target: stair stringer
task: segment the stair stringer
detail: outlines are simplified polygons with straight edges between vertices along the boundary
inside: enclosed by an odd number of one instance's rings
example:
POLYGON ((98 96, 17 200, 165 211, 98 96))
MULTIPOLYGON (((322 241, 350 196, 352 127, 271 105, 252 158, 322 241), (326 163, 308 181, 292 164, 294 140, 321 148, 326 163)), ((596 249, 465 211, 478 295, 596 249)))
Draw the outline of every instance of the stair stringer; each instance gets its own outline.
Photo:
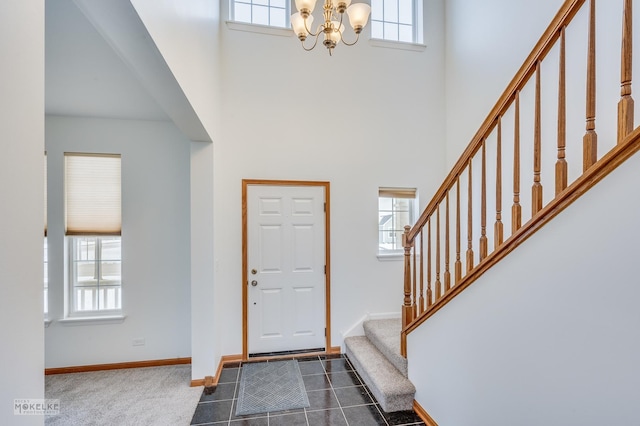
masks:
POLYGON ((640 299, 640 288, 637 284, 637 243, 640 239, 640 197, 636 196, 640 173, 640 154, 636 153, 539 230, 463 292, 407 336, 407 353, 410 366, 409 377, 416 386, 416 400, 439 424, 510 425, 517 424, 523 426, 545 424, 552 418, 554 424, 630 424, 638 419, 632 404, 625 404, 631 394, 638 398, 637 384, 640 379, 640 341, 635 333, 640 327, 636 301, 640 299))

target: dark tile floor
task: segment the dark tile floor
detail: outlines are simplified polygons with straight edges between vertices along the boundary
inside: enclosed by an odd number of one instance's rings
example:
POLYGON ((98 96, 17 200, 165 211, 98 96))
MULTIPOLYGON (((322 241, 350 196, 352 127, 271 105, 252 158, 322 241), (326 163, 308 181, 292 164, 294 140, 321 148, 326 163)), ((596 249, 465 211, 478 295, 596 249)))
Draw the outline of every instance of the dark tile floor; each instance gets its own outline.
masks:
POLYGON ((384 413, 347 358, 342 355, 313 356, 297 358, 310 404, 308 408, 235 417, 235 407, 239 385, 241 364, 227 364, 222 371, 216 391, 209 395, 203 394, 194 414, 191 425, 263 426, 323 426, 327 425, 374 426, 425 425, 413 411, 390 413, 384 413))

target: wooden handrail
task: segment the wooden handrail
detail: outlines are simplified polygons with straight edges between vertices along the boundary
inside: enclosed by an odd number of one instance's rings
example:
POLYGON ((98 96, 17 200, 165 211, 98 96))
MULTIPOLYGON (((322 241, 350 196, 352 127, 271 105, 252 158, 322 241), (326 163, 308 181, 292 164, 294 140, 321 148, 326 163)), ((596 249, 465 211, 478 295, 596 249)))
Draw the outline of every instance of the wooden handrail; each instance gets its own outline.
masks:
POLYGON ((493 252, 469 274, 463 277, 460 283, 454 287, 439 300, 434 303, 431 308, 403 329, 402 335, 405 336, 413 331, 475 281, 485 272, 506 256, 551 220, 633 155, 640 151, 640 125, 635 130, 584 173, 565 190, 542 209, 537 216, 528 221, 506 240, 501 247, 493 252))
POLYGON ((440 201, 456 181, 458 175, 462 173, 473 156, 480 148, 483 140, 497 124, 497 119, 504 114, 515 98, 517 92, 523 88, 536 69, 536 64, 544 59, 560 36, 560 30, 569 24, 586 0, 567 0, 556 15, 547 29, 499 99, 465 150, 448 175, 407 236, 409 242, 413 242, 420 229, 425 225, 427 220, 434 212, 440 201))
POLYGON ((586 131, 583 138, 582 150, 583 174, 572 183, 568 185, 566 79, 566 28, 587 0, 566 0, 523 65, 510 83, 413 227, 405 227, 403 242, 405 253, 405 270, 403 316, 401 348, 406 357, 406 336, 413 330, 477 279, 482 274, 635 152, 640 151, 640 128, 634 130, 632 86, 632 0, 620 0, 624 5, 623 17, 620 84, 621 88, 618 110, 617 145, 598 161, 597 154, 596 109, 596 0, 588 0, 588 41, 586 75, 586 131), (541 76, 542 62, 555 44, 559 43, 557 152, 553 159, 555 163, 555 197, 545 205, 543 196, 542 173, 543 156, 541 76), (529 84, 533 84, 533 125, 532 144, 523 148, 532 150, 533 157, 532 174, 530 219, 523 225, 521 198, 521 150, 520 93, 529 84), (511 209, 511 234, 506 237, 502 220, 503 164, 503 119, 508 111, 513 111, 513 203, 511 209), (493 228, 493 249, 489 250, 487 230, 487 206, 488 178, 495 178, 495 222, 493 228), (451 237, 455 239, 454 281, 450 279, 449 262, 451 237), (455 232, 450 232, 450 196, 455 196, 455 232), (466 212, 461 211, 461 183, 466 181, 466 212), (487 176, 487 162, 495 159, 495 176, 487 176), (461 239, 466 237, 466 262, 463 272, 461 239), (427 265, 426 307, 424 301, 424 261, 427 265), (495 135, 495 156, 487 154, 495 135), (423 243, 424 231, 428 233, 426 252, 423 243), (479 186, 480 195, 474 195, 474 183, 479 186), (441 214, 445 214, 443 233, 441 226, 441 214), (435 238, 431 236, 431 226, 435 225, 435 238), (480 225, 474 237, 473 227, 480 225), (419 249, 414 243, 419 235, 419 249), (416 282, 421 282, 418 295, 416 282), (441 282, 441 266, 445 267, 441 282), (435 255, 435 263, 432 257, 432 244, 435 255))

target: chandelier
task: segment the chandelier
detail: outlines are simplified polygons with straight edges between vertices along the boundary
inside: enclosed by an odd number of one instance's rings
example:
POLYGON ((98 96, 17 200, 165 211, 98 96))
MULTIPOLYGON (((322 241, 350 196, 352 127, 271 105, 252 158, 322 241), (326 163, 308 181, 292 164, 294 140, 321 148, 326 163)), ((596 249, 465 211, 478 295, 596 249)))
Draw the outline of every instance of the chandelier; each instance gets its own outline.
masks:
POLYGON ((302 43, 302 47, 307 51, 314 49, 317 44, 320 34, 324 34, 323 44, 328 50, 330 55, 337 44, 341 41, 347 46, 351 46, 357 43, 359 35, 364 27, 367 23, 371 8, 368 4, 362 3, 355 3, 350 5, 351 0, 324 0, 323 10, 324 22, 313 33, 310 28, 314 18, 312 14, 317 0, 295 0, 296 8, 299 11, 291 16, 291 22, 294 32, 302 43), (345 10, 349 18, 349 22, 356 36, 355 42, 349 43, 344 40, 343 35, 345 28, 343 24, 343 18, 345 10), (315 37, 315 41, 311 47, 305 46, 305 41, 308 36, 315 37))

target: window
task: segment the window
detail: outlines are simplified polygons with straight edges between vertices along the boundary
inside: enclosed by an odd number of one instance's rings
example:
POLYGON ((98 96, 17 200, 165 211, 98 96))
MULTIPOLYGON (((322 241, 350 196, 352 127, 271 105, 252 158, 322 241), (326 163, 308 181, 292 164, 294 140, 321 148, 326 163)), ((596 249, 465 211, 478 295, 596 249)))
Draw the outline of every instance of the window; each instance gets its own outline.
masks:
POLYGON ((122 308, 121 249, 121 159, 119 155, 85 154, 73 154, 65 153, 65 233, 68 239, 69 271, 69 288, 67 302, 67 312, 69 316, 118 314, 122 308))
POLYGON ((45 319, 48 314, 48 242, 45 234, 44 241, 44 256, 43 254, 44 262, 44 309, 45 319))
POLYGON ((120 237, 71 237, 71 248, 70 271, 72 284, 71 299, 71 311, 75 313, 82 313, 100 311, 121 311, 121 246, 120 237))
POLYGON ((379 188, 379 195, 378 219, 379 229, 379 247, 378 251, 379 255, 403 254, 402 237, 404 230, 404 226, 414 224, 416 215, 416 189, 412 188, 379 188))
POLYGON ((44 248, 43 256, 44 268, 44 281, 43 279, 44 285, 44 311, 45 319, 48 315, 48 252, 47 229, 47 187, 47 154, 45 150, 44 157, 44 248))
POLYGON ((420 44, 423 42, 422 28, 423 4, 423 0, 371 0, 371 38, 377 39, 420 44))
POLYGON ((231 0, 231 19, 232 21, 269 26, 287 28, 290 26, 289 18, 290 12, 289 0, 231 0))

